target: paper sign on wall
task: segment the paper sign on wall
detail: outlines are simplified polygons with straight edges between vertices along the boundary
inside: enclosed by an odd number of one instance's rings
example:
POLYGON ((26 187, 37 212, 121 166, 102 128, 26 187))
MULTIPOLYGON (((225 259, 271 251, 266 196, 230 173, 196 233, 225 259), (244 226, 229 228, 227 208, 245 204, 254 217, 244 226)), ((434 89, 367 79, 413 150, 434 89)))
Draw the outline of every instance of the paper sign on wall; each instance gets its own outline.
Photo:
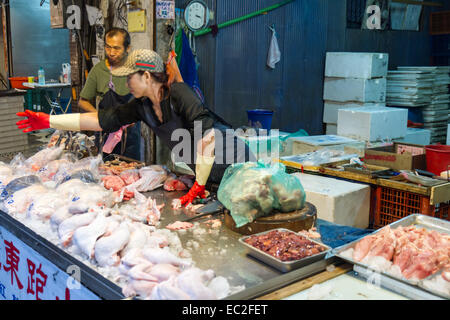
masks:
POLYGON ((175 19, 175 2, 173 1, 167 1, 157 0, 156 3, 156 18, 159 19, 175 19))

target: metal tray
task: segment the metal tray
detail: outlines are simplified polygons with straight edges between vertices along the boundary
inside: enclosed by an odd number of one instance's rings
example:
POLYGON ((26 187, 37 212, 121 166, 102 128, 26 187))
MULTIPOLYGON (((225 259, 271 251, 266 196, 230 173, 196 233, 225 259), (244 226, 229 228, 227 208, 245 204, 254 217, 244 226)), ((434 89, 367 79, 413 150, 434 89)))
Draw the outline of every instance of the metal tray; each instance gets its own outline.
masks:
MULTIPOLYGON (((419 228, 424 228, 428 230, 434 230, 443 233, 450 234, 450 222, 448 221, 420 214, 413 214, 388 225, 391 229, 395 229, 399 227, 405 227, 414 225, 419 228)), ((336 256, 348 262, 368 269, 373 269, 368 265, 354 260, 346 256, 342 255, 342 252, 354 247, 362 238, 360 238, 352 242, 334 249, 329 252, 326 257, 327 258, 334 256, 336 256)), ((398 277, 390 273, 384 272, 380 273, 393 279, 401 281, 409 285, 419 286, 421 280, 410 280, 402 277, 398 277)), ((377 234, 376 233, 381 231, 384 227, 383 227, 369 235, 377 234)), ((422 288, 426 290, 428 289, 422 288)))
POLYGON ((426 285, 427 281, 432 281, 437 277, 441 276, 442 273, 444 269, 441 269, 441 270, 420 281, 419 280, 418 286, 422 289, 434 294, 442 297, 448 299, 450 299, 450 294, 445 292, 439 291, 433 288, 426 285))
POLYGON ((247 249, 247 253, 270 265, 283 272, 288 272, 295 269, 305 266, 318 261, 324 259, 326 255, 331 249, 330 247, 321 243, 299 234, 291 230, 283 228, 278 228, 251 235, 245 236, 239 238, 239 242, 244 245, 247 249), (308 240, 317 244, 325 248, 326 250, 317 254, 297 260, 289 261, 284 262, 276 258, 271 255, 266 253, 261 250, 254 247, 246 243, 244 240, 250 237, 255 236, 263 235, 271 231, 290 232, 303 237, 308 240))

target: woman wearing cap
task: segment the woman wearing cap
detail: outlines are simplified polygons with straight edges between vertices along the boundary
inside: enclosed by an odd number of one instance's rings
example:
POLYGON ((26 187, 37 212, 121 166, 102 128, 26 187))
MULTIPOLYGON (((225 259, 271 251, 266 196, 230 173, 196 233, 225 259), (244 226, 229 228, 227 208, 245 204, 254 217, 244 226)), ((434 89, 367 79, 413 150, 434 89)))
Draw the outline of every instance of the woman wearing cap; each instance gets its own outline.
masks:
POLYGON ((168 85, 168 78, 165 65, 159 55, 151 50, 140 49, 132 52, 123 66, 112 71, 114 76, 127 76, 127 83, 135 99, 116 108, 109 108, 90 113, 76 114, 53 115, 27 110, 16 115, 28 118, 17 122, 18 128, 26 132, 49 128, 77 131, 84 130, 114 132, 124 125, 143 120, 172 151, 180 151, 179 135, 175 142, 172 137, 174 133, 189 132, 189 145, 183 145, 188 148, 181 147, 181 153, 174 152, 176 156, 181 156, 196 174, 196 181, 187 194, 180 199, 183 206, 190 203, 197 197, 205 198, 205 185, 208 179, 216 183, 220 182, 226 167, 232 163, 250 161, 256 161, 246 145, 242 141, 231 135, 226 135, 224 130, 232 128, 227 123, 203 105, 199 98, 189 86, 182 82, 178 82, 168 85), (195 133, 201 128, 200 137, 195 141, 195 133))

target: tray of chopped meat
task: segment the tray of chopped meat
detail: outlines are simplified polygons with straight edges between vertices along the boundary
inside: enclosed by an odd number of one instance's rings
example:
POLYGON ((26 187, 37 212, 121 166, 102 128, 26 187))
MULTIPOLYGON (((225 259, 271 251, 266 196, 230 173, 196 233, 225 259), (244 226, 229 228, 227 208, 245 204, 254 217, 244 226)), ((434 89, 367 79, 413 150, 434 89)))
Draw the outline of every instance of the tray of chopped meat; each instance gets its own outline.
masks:
POLYGON ((413 214, 384 227, 363 238, 334 249, 328 254, 327 258, 334 255, 349 262, 381 273, 396 280, 427 290, 422 284, 424 280, 437 273, 450 264, 450 222, 445 220, 419 214, 413 214))
POLYGON ((310 264, 324 258, 331 248, 323 244, 284 228, 278 228, 256 234, 242 237, 238 240, 247 248, 247 253, 283 272, 287 272, 310 264))

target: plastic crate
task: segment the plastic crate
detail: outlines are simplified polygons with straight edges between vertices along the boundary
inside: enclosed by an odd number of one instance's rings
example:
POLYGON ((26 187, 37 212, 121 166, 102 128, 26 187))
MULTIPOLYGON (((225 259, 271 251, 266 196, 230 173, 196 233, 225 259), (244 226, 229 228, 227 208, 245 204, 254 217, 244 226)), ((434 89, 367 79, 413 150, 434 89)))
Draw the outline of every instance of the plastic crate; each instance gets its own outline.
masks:
POLYGON ((372 216, 373 218, 373 228, 378 229, 412 214, 422 214, 447 220, 450 220, 449 214, 450 204, 449 202, 435 205, 430 205, 430 197, 406 191, 379 186, 377 186, 373 195, 373 208, 374 212, 372 216))

